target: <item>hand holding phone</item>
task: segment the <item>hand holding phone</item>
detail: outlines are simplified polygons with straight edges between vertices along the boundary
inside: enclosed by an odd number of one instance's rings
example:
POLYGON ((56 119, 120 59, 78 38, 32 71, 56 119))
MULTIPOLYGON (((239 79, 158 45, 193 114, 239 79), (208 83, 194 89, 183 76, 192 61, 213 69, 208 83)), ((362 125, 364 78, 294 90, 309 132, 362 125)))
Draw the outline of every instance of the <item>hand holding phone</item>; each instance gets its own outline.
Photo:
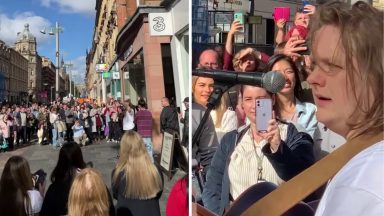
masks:
POLYGON ((237 23, 243 26, 241 29, 239 27, 238 32, 242 32, 243 34, 244 30, 244 23, 245 25, 244 18, 245 20, 244 15, 242 12, 237 12, 235 13, 234 14, 234 21, 235 21, 239 22, 237 23))
POLYGON ((272 118, 272 100, 269 98, 262 98, 256 100, 256 128, 258 132, 267 132, 268 126, 269 126, 269 122, 272 118))
POLYGON ((272 100, 268 98, 265 98, 261 99, 257 99, 256 102, 256 128, 259 132, 260 136, 267 140, 267 141, 270 145, 270 146, 272 153, 275 153, 278 149, 280 145, 281 141, 280 132, 275 116, 272 110, 272 100))

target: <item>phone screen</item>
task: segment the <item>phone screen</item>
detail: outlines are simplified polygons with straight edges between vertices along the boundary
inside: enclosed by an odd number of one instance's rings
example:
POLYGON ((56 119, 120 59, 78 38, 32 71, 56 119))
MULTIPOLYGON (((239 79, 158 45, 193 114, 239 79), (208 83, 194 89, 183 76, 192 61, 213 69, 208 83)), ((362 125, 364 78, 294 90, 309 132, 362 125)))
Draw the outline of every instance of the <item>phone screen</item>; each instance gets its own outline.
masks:
POLYGON ((261 132, 263 132, 267 131, 268 127, 268 123, 272 118, 272 100, 269 98, 264 98, 260 99, 257 99, 256 102, 256 129, 261 132))

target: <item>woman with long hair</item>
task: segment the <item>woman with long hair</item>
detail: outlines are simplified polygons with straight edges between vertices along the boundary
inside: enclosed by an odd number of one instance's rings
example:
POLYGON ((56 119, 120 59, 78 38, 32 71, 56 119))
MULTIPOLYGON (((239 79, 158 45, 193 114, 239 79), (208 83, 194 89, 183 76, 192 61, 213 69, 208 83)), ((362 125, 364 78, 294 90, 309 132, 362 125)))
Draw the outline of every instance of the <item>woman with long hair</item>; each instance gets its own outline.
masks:
POLYGON ((308 133, 313 139, 317 126, 317 120, 315 115, 316 111, 316 108, 314 104, 303 101, 302 96, 302 92, 301 81, 299 77, 299 71, 295 64, 291 58, 282 54, 277 54, 270 58, 265 71, 277 71, 284 75, 286 81, 284 87, 281 91, 276 94, 275 112, 277 117, 282 120, 293 123, 297 127, 299 131, 303 131, 308 133))
POLYGON ((110 203, 113 204, 106 186, 102 178, 100 173, 94 169, 90 168, 86 168, 81 171, 76 177, 73 182, 69 195, 68 204, 68 216, 82 216, 86 215, 93 216, 101 216, 114 215, 114 211, 110 213, 110 203))
POLYGON ((112 175, 112 186, 113 196, 117 201, 117 215, 154 215, 152 216, 160 215, 159 199, 162 193, 163 185, 163 181, 161 173, 157 167, 153 163, 147 152, 143 141, 141 137, 137 132, 130 130, 123 135, 120 144, 120 156, 112 175))
POLYGON ((0 183, 0 214, 3 216, 25 216, 34 215, 39 213, 42 205, 45 188, 45 184, 39 186, 39 191, 33 189, 34 187, 29 165, 27 160, 20 156, 11 156, 5 165, 1 178, 0 183))
POLYGON ((49 187, 46 194, 40 214, 40 216, 48 215, 47 216, 63 215, 67 215, 67 205, 69 193, 73 180, 79 170, 85 168, 86 164, 83 159, 82 151, 78 144, 74 142, 69 142, 64 144, 60 151, 58 160, 57 164, 52 173, 50 178, 52 183, 49 187))

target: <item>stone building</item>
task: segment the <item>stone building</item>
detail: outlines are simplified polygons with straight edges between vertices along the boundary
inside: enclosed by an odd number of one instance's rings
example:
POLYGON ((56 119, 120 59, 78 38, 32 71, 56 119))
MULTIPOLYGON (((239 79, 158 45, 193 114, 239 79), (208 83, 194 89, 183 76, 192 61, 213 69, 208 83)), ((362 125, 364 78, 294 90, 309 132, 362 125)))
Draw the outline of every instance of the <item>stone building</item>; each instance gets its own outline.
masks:
POLYGON ((0 40, 0 98, 1 102, 6 101, 13 103, 19 103, 28 99, 27 94, 27 83, 28 79, 26 75, 27 75, 28 71, 28 60, 24 56, 17 52, 12 48, 8 47, 4 42, 0 40))
POLYGON ((15 45, 16 46, 15 50, 23 55, 28 61, 28 92, 29 100, 40 100, 40 95, 42 87, 41 77, 42 61, 41 57, 38 54, 36 48, 36 39, 30 32, 29 28, 29 24, 25 24, 23 32, 18 33, 17 38, 15 45))

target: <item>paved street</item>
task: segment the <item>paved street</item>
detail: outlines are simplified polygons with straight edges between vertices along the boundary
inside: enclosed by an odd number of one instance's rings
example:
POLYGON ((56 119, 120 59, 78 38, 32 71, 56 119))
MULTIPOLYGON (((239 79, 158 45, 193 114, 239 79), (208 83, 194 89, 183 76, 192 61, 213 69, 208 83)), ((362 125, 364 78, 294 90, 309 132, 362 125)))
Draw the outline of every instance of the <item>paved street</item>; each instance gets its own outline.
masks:
MULTIPOLYGON (((31 145, 23 147, 11 152, 0 153, 0 173, 2 173, 5 164, 9 157, 13 155, 20 155, 26 158, 29 162, 32 173, 41 168, 45 170, 49 177, 57 161, 59 150, 53 150, 51 146, 47 145, 43 146, 37 145, 31 145)), ((93 167, 102 173, 103 178, 109 189, 111 184, 111 172, 117 160, 118 144, 112 143, 108 143, 104 142, 83 147, 82 150, 85 162, 92 161, 93 163, 93 167)), ((184 171, 177 171, 170 181, 167 176, 164 175, 164 190, 160 202, 160 206, 162 215, 165 215, 165 208, 170 190, 175 181, 184 175, 184 171)), ((47 185, 47 189, 50 182, 48 180, 47 185)))

